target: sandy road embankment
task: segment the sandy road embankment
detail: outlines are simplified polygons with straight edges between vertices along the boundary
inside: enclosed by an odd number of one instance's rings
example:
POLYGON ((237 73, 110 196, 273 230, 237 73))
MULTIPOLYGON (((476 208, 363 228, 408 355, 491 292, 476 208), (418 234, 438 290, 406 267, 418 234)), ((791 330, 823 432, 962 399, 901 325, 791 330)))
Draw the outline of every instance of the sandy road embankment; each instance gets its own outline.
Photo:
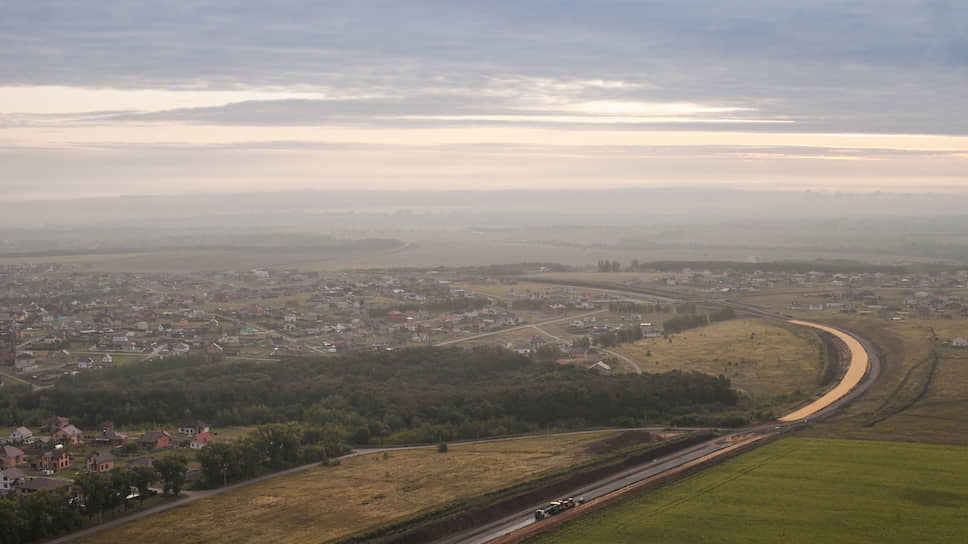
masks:
POLYGON ((790 422, 805 418, 829 406, 846 395, 858 385, 867 373, 870 363, 867 352, 857 339, 852 336, 834 328, 810 322, 795 320, 790 320, 789 323, 797 325, 812 327, 834 335, 846 344, 851 354, 850 364, 844 377, 837 385, 819 398, 805 406, 780 418, 779 421, 790 422))

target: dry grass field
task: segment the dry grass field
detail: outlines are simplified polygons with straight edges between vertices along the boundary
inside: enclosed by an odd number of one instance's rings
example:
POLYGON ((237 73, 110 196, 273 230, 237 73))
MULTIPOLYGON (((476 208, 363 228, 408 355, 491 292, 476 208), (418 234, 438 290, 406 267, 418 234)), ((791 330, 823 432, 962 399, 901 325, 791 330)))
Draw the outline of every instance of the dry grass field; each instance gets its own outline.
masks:
POLYGON ((316 468, 245 487, 100 532, 77 541, 84 544, 142 541, 146 539, 184 543, 223 543, 254 542, 321 543, 421 511, 458 498, 482 494, 547 470, 572 464, 591 457, 585 448, 616 433, 611 432, 598 433, 535 438, 470 445, 452 445, 446 454, 437 453, 435 448, 407 450, 384 454, 373 454, 344 459, 340 466, 316 468))
POLYGON ((673 335, 671 342, 661 337, 618 346, 613 350, 636 361, 643 370, 649 372, 662 372, 672 370, 699 371, 715 375, 724 374, 731 380, 734 386, 747 392, 756 400, 764 400, 798 390, 808 395, 817 385, 821 362, 819 358, 820 343, 816 333, 807 328, 782 325, 759 319, 733 319, 673 335))

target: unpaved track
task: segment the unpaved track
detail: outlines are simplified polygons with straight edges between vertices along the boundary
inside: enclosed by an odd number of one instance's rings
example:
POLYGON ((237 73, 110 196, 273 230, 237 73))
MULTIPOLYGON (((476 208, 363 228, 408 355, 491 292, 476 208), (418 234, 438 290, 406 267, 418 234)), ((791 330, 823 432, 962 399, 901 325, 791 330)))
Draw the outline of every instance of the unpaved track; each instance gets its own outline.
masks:
POLYGON ((809 404, 780 418, 779 421, 790 422, 806 418, 831 405, 844 397, 858 386, 870 369, 870 359, 866 351, 859 341, 850 335, 834 328, 814 323, 790 319, 789 323, 797 325, 812 327, 831 334, 843 341, 848 347, 851 354, 850 365, 842 380, 832 389, 809 404))

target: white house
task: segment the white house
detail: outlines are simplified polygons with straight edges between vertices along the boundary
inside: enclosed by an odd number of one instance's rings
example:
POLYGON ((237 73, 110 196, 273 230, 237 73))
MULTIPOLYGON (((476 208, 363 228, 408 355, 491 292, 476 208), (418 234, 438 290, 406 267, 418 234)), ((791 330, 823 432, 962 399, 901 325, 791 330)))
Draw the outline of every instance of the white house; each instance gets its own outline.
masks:
POLYGON ((967 340, 963 337, 956 337, 952 342, 952 346, 954 347, 958 347, 963 348, 968 347, 968 340, 967 340))
POLYGON ((589 368, 592 369, 603 375, 608 375, 612 373, 612 369, 609 365, 602 361, 598 361, 589 368))
POLYGON ((28 372, 36 370, 39 368, 36 362, 36 360, 32 352, 20 352, 15 357, 14 365, 17 372, 28 372))
POLYGON ((0 496, 4 496, 9 495, 17 482, 24 480, 25 474, 23 471, 17 468, 8 468, 0 471, 0 496))
POLYGON ((32 444, 34 440, 33 432, 26 428, 21 426, 13 431, 6 440, 6 443, 13 444, 32 444))

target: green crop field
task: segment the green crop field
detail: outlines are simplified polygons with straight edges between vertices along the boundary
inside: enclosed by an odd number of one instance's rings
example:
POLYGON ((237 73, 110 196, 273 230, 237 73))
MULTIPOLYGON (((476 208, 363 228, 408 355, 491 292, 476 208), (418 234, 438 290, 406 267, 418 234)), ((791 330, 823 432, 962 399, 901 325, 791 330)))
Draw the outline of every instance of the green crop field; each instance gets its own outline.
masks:
POLYGON ((804 543, 839 542, 862 543, 963 542, 968 528, 968 451, 967 447, 885 442, 790 438, 773 443, 665 487, 595 513, 531 540, 527 544, 588 543, 618 544, 651 542, 672 543, 804 543))

